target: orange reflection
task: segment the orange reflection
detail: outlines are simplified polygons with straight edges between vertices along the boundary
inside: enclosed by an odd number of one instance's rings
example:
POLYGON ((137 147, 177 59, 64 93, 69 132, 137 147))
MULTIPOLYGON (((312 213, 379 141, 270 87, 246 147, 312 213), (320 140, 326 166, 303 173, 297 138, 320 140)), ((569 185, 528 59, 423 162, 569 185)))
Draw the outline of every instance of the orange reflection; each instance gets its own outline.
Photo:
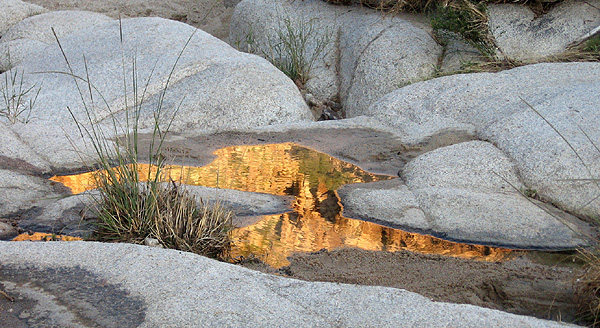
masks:
POLYGON ((35 232, 34 234, 22 233, 11 240, 16 241, 79 241, 83 240, 82 238, 64 235, 55 235, 55 234, 35 232))
MULTIPOLYGON (((162 180, 172 179, 187 184, 294 196, 293 212, 277 215, 266 216, 255 224, 237 229, 233 233, 235 244, 232 256, 248 256, 253 254, 274 267, 278 267, 288 264, 286 258, 294 252, 310 252, 322 249, 332 249, 346 246, 372 250, 396 251, 404 249, 423 253, 440 254, 491 261, 496 261, 508 256, 510 250, 448 242, 429 236, 411 233, 341 216, 341 207, 336 190, 344 184, 388 180, 394 177, 371 174, 354 165, 313 150, 290 143, 249 146, 232 146, 215 151, 216 159, 205 167, 192 167, 170 166, 165 169, 162 180)), ((52 180, 63 183, 75 194, 94 188, 93 175, 98 173, 91 172, 77 175, 53 177, 52 180)), ((141 177, 153 176, 156 170, 144 163, 137 166, 141 177)))

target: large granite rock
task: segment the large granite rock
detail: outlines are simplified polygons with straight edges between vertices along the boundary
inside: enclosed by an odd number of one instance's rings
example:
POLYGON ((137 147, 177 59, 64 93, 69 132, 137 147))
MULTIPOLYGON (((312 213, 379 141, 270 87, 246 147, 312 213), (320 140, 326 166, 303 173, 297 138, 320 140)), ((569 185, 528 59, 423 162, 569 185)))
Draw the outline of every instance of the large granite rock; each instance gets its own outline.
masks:
POLYGON ((293 42, 299 46, 304 38, 305 49, 296 49, 306 59, 315 58, 306 86, 309 92, 319 99, 327 99, 334 98, 339 92, 339 83, 336 69, 337 61, 336 46, 339 23, 347 13, 344 8, 330 6, 319 1, 289 2, 269 0, 252 0, 240 2, 236 7, 232 17, 229 40, 230 44, 242 51, 254 53, 267 58, 283 62, 291 60, 286 55, 282 41, 293 42), (286 40, 281 40, 280 35, 286 36, 286 40), (321 52, 317 51, 319 47, 323 48, 321 52))
POLYGON ((507 157, 490 143, 479 141, 472 141, 441 148, 424 154, 411 161, 403 170, 402 175, 408 186, 415 194, 418 202, 430 221, 432 233, 452 240, 525 248, 551 249, 572 248, 586 244, 582 237, 591 234, 589 227, 568 214, 558 211, 547 213, 543 204, 522 195, 526 188, 520 181, 515 167, 507 157))
POLYGON ((2 0, 0 3, 0 8, 3 8, 0 12, 0 37, 13 25, 26 18, 35 15, 47 12, 45 8, 32 4, 18 0, 2 0))
POLYGON ((16 296, 17 302, 9 304, 14 310, 8 313, 13 323, 32 327, 76 325, 75 318, 82 318, 96 325, 127 327, 147 327, 172 326, 181 327, 204 326, 282 327, 299 326, 324 327, 338 326, 349 327, 437 326, 486 327, 565 327, 569 325, 472 306, 433 302, 417 294, 394 288, 364 286, 302 281, 269 275, 184 252, 136 245, 80 242, 0 242, 0 281, 8 294, 16 296), (37 303, 41 298, 47 301, 37 303))
POLYGON ((563 53, 569 45, 580 42, 591 31, 600 26, 600 0, 569 0, 562 2, 545 14, 538 17, 527 7, 519 4, 490 4, 487 9, 489 20, 489 29, 497 45, 504 55, 513 60, 530 61, 538 60, 563 53))
POLYGON ((43 49, 49 45, 46 43, 30 39, 18 39, 14 40, 0 42, 0 72, 4 72, 9 70, 20 63, 30 55, 39 52, 43 52, 43 49))
POLYGON ((587 133, 592 141, 600 139, 600 131, 595 122, 600 121, 599 100, 594 91, 600 89, 600 63, 563 63, 530 65, 498 73, 469 74, 445 77, 414 84, 390 93, 369 108, 368 113, 392 124, 407 135, 405 139, 417 143, 437 134, 450 132, 459 133, 464 126, 463 131, 483 140, 489 140, 507 155, 515 165, 526 187, 537 191, 541 198, 575 214, 594 216, 600 215, 600 202, 597 198, 600 190, 596 184, 584 179, 599 179, 596 172, 600 172, 600 153, 581 131, 587 133), (572 144, 579 157, 566 143, 529 105, 535 109, 559 130, 562 135, 572 144))
POLYGON ((104 14, 116 19, 120 17, 122 18, 133 17, 160 17, 180 21, 192 25, 220 39, 226 40, 229 33, 229 23, 234 7, 241 0, 180 0, 174 1, 152 0, 107 0, 99 1, 77 0, 31 0, 28 2, 40 5, 51 10, 82 10, 91 11, 104 14))
POLYGON ((29 231, 69 235, 83 238, 87 238, 91 237, 95 227, 97 217, 94 205, 94 197, 99 197, 99 193, 95 191, 90 191, 77 195, 65 196, 44 206, 39 206, 28 211, 22 215, 18 224, 21 229, 29 231))
POLYGON ((14 124, 10 128, 37 153, 44 154, 54 167, 81 167, 81 155, 85 156, 90 148, 85 145, 67 107, 79 122, 87 122, 88 118, 81 99, 86 102, 90 116, 98 128, 104 128, 105 138, 114 135, 113 116, 120 126, 125 122, 124 108, 132 105, 134 95, 131 78, 134 57, 138 88, 138 102, 145 90, 139 121, 140 129, 152 128, 154 124, 154 113, 159 103, 163 105, 162 122, 166 123, 174 115, 171 131, 180 131, 192 129, 212 130, 235 129, 288 122, 311 121, 312 116, 295 85, 280 71, 260 57, 241 53, 208 34, 182 23, 158 18, 136 18, 122 20, 123 45, 120 41, 119 22, 109 22, 72 33, 62 39, 61 43, 75 75, 82 78, 89 76, 92 84, 92 98, 86 84, 79 79, 79 88, 84 94, 82 99, 72 77, 68 74, 42 73, 55 71, 69 72, 59 47, 49 47, 44 53, 34 54, 15 68, 25 72, 24 85, 41 88, 30 122, 26 124, 14 124), (194 33, 173 72, 171 70, 186 41, 194 33), (168 81, 169 87, 163 98, 163 90, 168 81), (127 87, 123 86, 124 74, 127 87))
POLYGON ((112 20, 110 17, 96 13, 84 11, 55 11, 30 17, 14 25, 4 33, 0 41, 4 42, 19 39, 29 39, 39 41, 48 44, 55 44, 56 40, 52 30, 53 29, 59 39, 72 32, 112 20))
POLYGON ((344 215, 367 220, 413 232, 427 233, 446 239, 470 243, 533 249, 572 249, 589 242, 585 237, 591 234, 591 227, 572 216, 533 199, 529 199, 522 194, 527 189, 521 182, 514 164, 498 149, 489 143, 481 141, 470 141, 436 149, 418 156, 404 167, 401 173, 402 179, 365 184, 346 185, 338 191, 344 210, 344 215))
POLYGON ((50 45, 57 46, 55 37, 51 29, 53 29, 59 39, 72 32, 112 20, 110 17, 97 13, 82 11, 56 11, 37 15, 24 19, 7 30, 0 40, 0 72, 8 70, 17 65, 32 54, 41 53, 45 53, 44 48, 50 45))
POLYGON ((486 61, 486 57, 474 46, 457 33, 446 30, 436 30, 436 38, 445 44, 444 55, 439 68, 440 73, 449 74, 465 71, 471 65, 484 62, 486 61))
POLYGON ((0 168, 40 174, 48 173, 51 171, 51 167, 47 160, 44 159, 42 155, 38 154, 34 151, 22 140, 15 133, 11 131, 10 127, 4 123, 0 121, 0 140, 3 140, 0 144, 0 168))
MULTIPOLYGON (((40 204, 23 214, 19 223, 20 229, 38 232, 64 234, 85 238, 90 237, 95 229, 95 225, 97 217, 97 206, 101 201, 101 195, 99 190, 91 190, 80 194, 60 197, 61 198, 46 204, 40 204)), ((286 212, 290 210, 292 199, 287 197, 227 189, 223 189, 189 185, 180 186, 195 197, 198 205, 219 203, 227 209, 232 210, 235 215, 232 223, 238 227, 249 225, 257 221, 261 216, 286 212)))
MULTIPOLYGON (((195 196, 197 200, 201 200, 205 203, 214 203, 219 202, 227 208, 230 208, 238 218, 236 220, 244 219, 244 217, 254 217, 281 213, 286 212, 291 210, 292 197, 277 196, 271 194, 251 192, 228 189, 199 186, 185 185, 184 187, 191 195, 195 196)), ((244 221, 235 222, 236 226, 244 225, 244 221)))
POLYGON ((303 26, 306 31, 307 44, 305 49, 300 49, 306 58, 312 57, 319 41, 328 40, 322 55, 316 57, 313 69, 305 86, 308 92, 319 98, 340 99, 347 113, 351 115, 359 115, 373 102, 385 94, 399 87, 415 81, 430 77, 433 73, 442 49, 427 32, 427 28, 417 22, 413 16, 401 15, 386 17, 375 11, 357 7, 343 7, 331 5, 319 0, 309 0, 301 2, 285 2, 270 0, 245 0, 237 5, 231 23, 230 43, 245 51, 249 51, 271 57, 274 46, 281 42, 280 34, 286 34, 286 19, 296 31, 302 30, 296 26, 303 26))

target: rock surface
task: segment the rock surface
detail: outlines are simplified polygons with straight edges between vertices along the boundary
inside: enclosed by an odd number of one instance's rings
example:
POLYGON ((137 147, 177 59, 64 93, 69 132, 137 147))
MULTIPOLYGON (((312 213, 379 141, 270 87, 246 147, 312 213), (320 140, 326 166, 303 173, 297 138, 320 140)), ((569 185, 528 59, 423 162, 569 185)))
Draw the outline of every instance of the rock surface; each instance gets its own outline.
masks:
POLYGON ((338 193, 344 206, 344 214, 415 232, 423 232, 446 239, 470 243, 533 249, 571 249, 588 243, 583 236, 592 234, 590 227, 576 218, 521 195, 525 188, 519 178, 515 167, 507 157, 490 143, 479 141, 471 141, 440 148, 418 156, 404 167, 400 176, 406 183, 392 181, 344 186, 338 193))
POLYGON ((450 76, 414 84, 388 94, 370 108, 368 112, 384 121, 392 122, 407 135, 406 140, 423 140, 433 135, 450 131, 461 131, 456 127, 467 126, 466 131, 483 140, 489 140, 508 156, 515 165, 525 187, 537 191, 541 198, 575 214, 596 216, 600 213, 599 188, 588 180, 582 181, 577 179, 597 179, 596 172, 600 172, 600 153, 589 141, 581 129, 593 140, 600 140, 600 131, 595 123, 600 120, 599 99, 592 91, 600 88, 600 63, 557 63, 531 65, 497 73, 484 73, 450 76), (529 105, 534 108, 559 130, 579 154, 579 158, 555 130, 537 114, 529 105))
POLYGON ((50 164, 40 155, 36 153, 28 146, 26 142, 22 140, 10 129, 8 124, 0 122, 0 140, 3 140, 0 144, 0 168, 5 169, 11 169, 15 171, 42 174, 48 173, 52 170, 50 164))
POLYGON ((83 10, 96 12, 104 14, 116 19, 118 18, 154 16, 180 21, 189 24, 205 31, 218 38, 226 40, 229 33, 229 22, 233 9, 239 0, 181 0, 173 1, 151 0, 110 0, 98 1, 76 0, 30 0, 29 2, 42 6, 51 10, 83 10))
POLYGON ((2 0, 0 3, 0 8, 2 8, 2 11, 0 11, 0 37, 13 25, 26 18, 35 15, 47 12, 45 8, 29 3, 18 0, 2 0))
POLYGON ((263 193, 248 192, 229 189, 215 188, 188 185, 184 188, 197 198, 209 203, 221 202, 225 206, 232 209, 236 216, 238 221, 246 217, 266 215, 282 213, 290 210, 292 198, 263 193))
POLYGON ((485 58, 477 48, 467 42, 463 37, 456 33, 445 30, 438 30, 436 33, 436 37, 441 40, 445 45, 443 58, 439 68, 439 72, 447 74, 464 71, 471 64, 484 62, 485 58))
POLYGON ((4 72, 9 70, 20 63, 29 56, 38 52, 43 52, 43 49, 49 45, 39 41, 28 39, 19 39, 8 41, 3 41, 0 39, 0 62, 0 72, 4 72))
MULTIPOLYGON (((94 230, 95 221, 97 217, 95 208, 100 195, 98 190, 91 190, 80 194, 69 196, 64 196, 47 204, 41 204, 22 214, 19 223, 20 229, 39 232, 63 234, 85 238, 90 237, 94 230)), ((233 224, 239 227, 254 223, 260 216, 286 212, 290 210, 291 200, 286 197, 260 193, 188 185, 183 188, 196 198, 199 205, 201 201, 209 204, 219 202, 228 209, 232 210, 235 215, 233 224)))
POLYGON ((418 231, 430 231, 432 227, 427 217, 420 207, 415 196, 407 186, 398 179, 394 180, 364 184, 352 184, 344 186, 337 191, 343 206, 343 215, 347 217, 368 220, 387 226, 391 226, 405 230, 418 231))
POLYGON ((0 240, 1 240, 13 237, 17 235, 17 230, 11 225, 7 223, 3 222, 0 221, 0 240))
MULTIPOLYGON (((140 129, 151 128, 154 124, 154 111, 159 101, 163 106, 163 123, 178 110, 171 127, 172 132, 190 129, 222 130, 289 122, 312 121, 311 113, 294 84, 282 73, 262 58, 238 52, 223 42, 186 24, 157 18, 136 18, 123 20, 123 28, 126 78, 131 76, 133 57, 136 57, 136 70, 139 80, 145 83, 150 76, 141 112, 140 129), (194 34, 171 76, 169 89, 164 98, 161 95, 177 56, 192 33, 194 34)), ((36 152, 45 155, 54 167, 81 167, 80 153, 74 152, 68 136, 85 156, 87 150, 68 110, 68 106, 80 123, 88 120, 73 78, 65 74, 27 74, 33 72, 68 71, 59 48, 48 48, 47 52, 33 55, 17 67, 25 72, 24 84, 41 88, 30 123, 12 125, 11 129, 36 152)), ((102 24, 70 34, 60 41, 76 76, 89 76, 93 87, 93 100, 86 94, 84 98, 99 129, 104 126, 107 138, 113 134, 111 114, 117 115, 117 122, 125 122, 124 111, 126 101, 131 103, 133 86, 129 80, 127 99, 123 96, 123 84, 113 82, 123 80, 121 49, 119 38, 119 23, 115 21, 102 24), (86 73, 83 55, 87 64, 86 73)))
POLYGON ((487 9, 489 20, 489 29, 497 45, 504 55, 513 60, 530 61, 538 60, 563 53, 569 45, 578 42, 591 31, 600 26, 600 0, 570 0, 562 2, 545 14, 538 17, 526 6, 515 4, 490 4, 487 9))
POLYGON ((4 216, 28 209, 34 206, 50 202, 61 195, 55 191, 50 182, 44 179, 23 174, 12 171, 0 169, 0 189, 2 192, 2 197, 0 200, 0 216, 4 216))
POLYGON ((415 195, 420 205, 432 224, 432 231, 453 240, 523 248, 573 248, 586 243, 580 234, 574 232, 570 229, 589 235, 591 229, 580 221, 578 225, 568 225, 564 223, 579 222, 576 218, 557 211, 551 215, 545 212, 541 203, 526 199, 521 193, 524 188, 511 161, 499 150, 489 143, 480 141, 472 141, 441 148, 417 157, 404 168, 402 176, 415 195))
POLYGON ((39 41, 48 44, 55 44, 56 40, 52 30, 53 29, 59 39, 70 33, 102 23, 113 20, 110 17, 96 13, 84 11, 54 11, 27 18, 14 25, 3 34, 0 41, 5 42, 20 39, 29 39, 39 41))
POLYGON ((91 237, 94 227, 96 215, 94 209, 94 197, 98 197, 98 193, 91 191, 72 196, 65 196, 45 206, 38 207, 24 213, 19 223, 19 227, 24 230, 39 232, 61 234, 85 238, 91 237))
POLYGON ((245 51, 250 51, 268 57, 273 53, 274 46, 281 42, 281 34, 286 35, 286 20, 299 31, 303 29, 308 40, 306 48, 301 50, 306 58, 312 58, 319 43, 325 43, 323 55, 316 56, 312 73, 306 85, 307 91, 319 98, 339 99, 347 112, 358 115, 369 105, 383 95, 403 85, 429 77, 433 74, 442 49, 427 32, 427 28, 420 24, 412 15, 401 15, 390 17, 383 17, 380 13, 360 7, 343 7, 327 4, 319 0, 309 0, 301 2, 283 2, 271 0, 246 0, 238 4, 232 18, 230 38, 230 42, 245 51))
POLYGON ((104 244, 84 242, 53 242, 43 243, 21 242, 0 242, 0 280, 9 294, 15 296, 16 302, 10 304, 14 321, 31 327, 74 324, 73 320, 82 316, 94 324, 152 327, 169 325, 176 326, 234 326, 257 327, 267 326, 362 327, 366 326, 389 327, 398 325, 415 326, 449 326, 460 322, 461 327, 504 327, 508 326, 531 327, 565 327, 569 325, 465 305, 433 302, 419 295, 400 289, 302 281, 268 275, 233 265, 215 261, 194 254, 157 248, 123 244, 104 244), (94 304, 95 311, 86 311, 88 304, 94 304), (37 288, 30 288, 28 283, 35 284, 37 288))

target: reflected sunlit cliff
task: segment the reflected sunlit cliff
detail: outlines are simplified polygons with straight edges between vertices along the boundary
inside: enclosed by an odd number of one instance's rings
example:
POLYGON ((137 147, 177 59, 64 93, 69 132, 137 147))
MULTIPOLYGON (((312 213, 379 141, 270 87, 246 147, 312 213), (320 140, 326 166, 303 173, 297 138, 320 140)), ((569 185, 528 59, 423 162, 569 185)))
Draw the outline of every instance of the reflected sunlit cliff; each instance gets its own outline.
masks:
MULTIPOLYGON (((411 233, 341 216, 341 205, 336 190, 344 184, 388 180, 394 177, 371 174, 354 165, 316 151, 290 143, 250 146, 231 146, 215 151, 216 159, 205 167, 168 166, 165 171, 164 180, 172 179, 187 184, 294 196, 293 212, 266 216, 253 225, 236 229, 233 233, 235 244, 231 254, 235 257, 254 255, 275 268, 288 264, 287 257, 295 252, 311 252, 323 249, 331 250, 342 247, 356 247, 368 250, 389 251, 407 250, 431 254, 438 254, 491 261, 501 260, 509 254, 510 250, 449 242, 429 236, 411 233)), ((52 177, 52 180, 62 183, 71 189, 74 194, 94 188, 93 172, 76 175, 52 177)), ((140 176, 152 175, 155 169, 142 163, 139 167, 140 176)))

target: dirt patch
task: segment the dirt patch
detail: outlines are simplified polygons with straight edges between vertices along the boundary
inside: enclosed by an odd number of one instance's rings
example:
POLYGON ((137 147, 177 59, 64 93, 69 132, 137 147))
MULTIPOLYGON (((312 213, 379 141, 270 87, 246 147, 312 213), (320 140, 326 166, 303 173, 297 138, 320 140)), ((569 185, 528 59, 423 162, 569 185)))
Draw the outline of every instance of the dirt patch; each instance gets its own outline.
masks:
POLYGON ((436 301, 476 305, 518 314, 531 315, 539 318, 574 322, 576 317, 576 306, 573 299, 573 278, 580 269, 573 265, 550 266, 537 263, 522 255, 507 262, 483 262, 433 255, 426 255, 402 251, 393 253, 347 248, 330 251, 291 255, 289 266, 276 270, 255 260, 247 260, 241 265, 255 270, 310 281, 318 281, 401 288, 417 293, 436 301))

